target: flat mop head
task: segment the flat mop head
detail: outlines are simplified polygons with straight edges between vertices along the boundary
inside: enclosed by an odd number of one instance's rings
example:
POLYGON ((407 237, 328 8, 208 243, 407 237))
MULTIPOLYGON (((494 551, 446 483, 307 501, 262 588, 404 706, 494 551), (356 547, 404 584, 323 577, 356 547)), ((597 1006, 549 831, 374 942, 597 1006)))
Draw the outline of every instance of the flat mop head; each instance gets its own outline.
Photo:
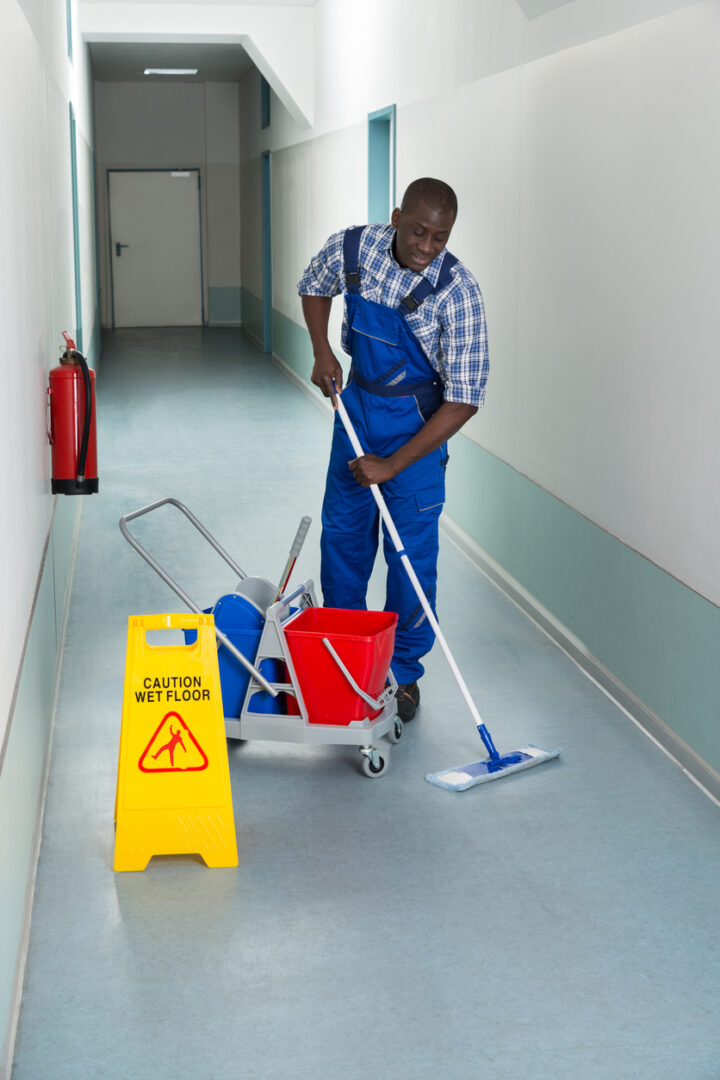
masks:
POLYGON ((558 757, 561 753, 561 749, 549 751, 532 745, 528 745, 510 754, 496 759, 490 758, 432 774, 426 775, 426 779, 437 786, 455 791, 462 791, 475 785, 497 779, 507 775, 542 763, 558 757))

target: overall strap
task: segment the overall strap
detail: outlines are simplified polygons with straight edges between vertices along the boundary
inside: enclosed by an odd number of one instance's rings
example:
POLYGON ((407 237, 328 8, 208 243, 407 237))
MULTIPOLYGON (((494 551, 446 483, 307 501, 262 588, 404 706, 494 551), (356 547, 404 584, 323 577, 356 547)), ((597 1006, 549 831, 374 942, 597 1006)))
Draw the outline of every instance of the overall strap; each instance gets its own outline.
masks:
POLYGON ((358 226, 346 230, 343 243, 344 268, 346 284, 346 292, 350 294, 359 294, 360 277, 359 266, 359 249, 364 226, 358 226))
POLYGON ((439 273, 437 284, 433 287, 427 278, 423 277, 421 281, 412 292, 401 301, 397 309, 401 315, 406 316, 414 312, 427 297, 440 291, 450 283, 452 267, 457 263, 458 258, 446 251, 439 273))

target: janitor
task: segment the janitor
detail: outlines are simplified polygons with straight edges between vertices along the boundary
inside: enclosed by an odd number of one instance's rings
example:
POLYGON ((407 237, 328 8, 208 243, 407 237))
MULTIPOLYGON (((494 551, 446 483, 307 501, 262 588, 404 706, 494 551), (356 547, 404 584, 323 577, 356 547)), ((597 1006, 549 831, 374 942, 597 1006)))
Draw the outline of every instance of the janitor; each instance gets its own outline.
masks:
MULTIPOLYGON (((356 458, 340 419, 336 417, 322 513, 321 584, 325 606, 362 610, 379 540, 379 512, 368 486, 378 483, 410 560, 435 613, 439 519, 444 501, 447 442, 483 405, 489 368, 484 307, 477 281, 446 247, 457 216, 457 196, 445 182, 424 177, 409 184, 400 207, 393 210, 390 223, 349 228, 331 236, 306 269, 298 287, 315 357, 311 379, 334 404, 339 391, 366 454, 356 458), (345 300, 341 345, 352 361, 344 390, 343 368, 329 345, 328 328, 332 298, 342 292, 345 300)), ((425 670, 420 661, 433 645, 433 632, 391 541, 385 535, 383 547, 388 569, 385 609, 399 614, 392 668, 398 683, 398 715, 405 721, 412 719, 419 703, 418 681, 425 670)))

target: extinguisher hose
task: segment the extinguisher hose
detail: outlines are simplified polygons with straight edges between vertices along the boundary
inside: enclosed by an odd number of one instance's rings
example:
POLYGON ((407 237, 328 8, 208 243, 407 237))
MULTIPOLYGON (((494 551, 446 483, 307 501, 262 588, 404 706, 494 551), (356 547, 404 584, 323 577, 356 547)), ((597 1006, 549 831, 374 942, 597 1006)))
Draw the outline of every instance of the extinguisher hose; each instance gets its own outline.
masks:
POLYGON ((85 358, 78 350, 71 350, 69 355, 80 364, 82 372, 85 396, 85 411, 80 450, 77 465, 77 480, 80 484, 84 481, 92 414, 92 393, 90 376, 88 366, 85 358))

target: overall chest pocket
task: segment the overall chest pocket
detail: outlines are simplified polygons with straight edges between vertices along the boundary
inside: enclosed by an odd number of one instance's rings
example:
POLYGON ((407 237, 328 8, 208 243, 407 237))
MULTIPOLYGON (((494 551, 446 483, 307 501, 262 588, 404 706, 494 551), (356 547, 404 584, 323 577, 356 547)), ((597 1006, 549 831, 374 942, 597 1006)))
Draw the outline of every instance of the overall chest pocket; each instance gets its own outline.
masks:
POLYGON ((352 332, 367 338, 371 342, 375 341, 391 348, 397 348, 399 344, 400 329, 399 318, 392 308, 370 301, 364 301, 355 308, 352 324, 352 332))

